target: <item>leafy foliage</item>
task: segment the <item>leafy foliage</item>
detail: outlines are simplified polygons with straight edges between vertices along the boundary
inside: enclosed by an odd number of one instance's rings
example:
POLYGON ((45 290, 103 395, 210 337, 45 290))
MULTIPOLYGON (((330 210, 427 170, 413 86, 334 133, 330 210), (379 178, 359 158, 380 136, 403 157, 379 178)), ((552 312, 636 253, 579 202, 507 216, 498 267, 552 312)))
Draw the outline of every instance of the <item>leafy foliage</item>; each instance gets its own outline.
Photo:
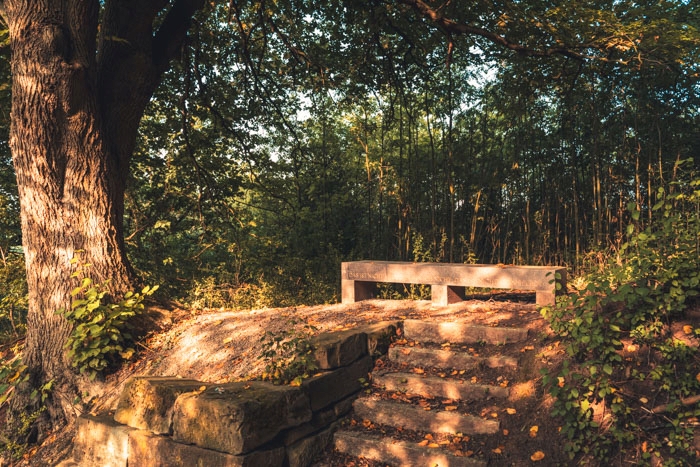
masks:
POLYGON ((14 254, 10 254, 0 257, 0 343, 13 338, 15 339, 24 335, 26 324, 27 302, 27 286, 25 276, 25 272, 24 259, 22 255, 14 254))
POLYGON ((16 352, 13 358, 4 358, 0 359, 0 408, 11 398, 15 386, 27 380, 28 376, 26 372, 26 366, 22 364, 20 356, 16 352))
POLYGON ((642 229, 648 222, 656 191, 671 176, 676 159, 697 153, 698 96, 700 39, 697 7, 685 2, 593 2, 562 4, 529 1, 526 5, 446 4, 441 12, 447 18, 500 32, 533 48, 590 39, 574 51, 589 58, 540 57, 536 60, 514 56, 477 38, 454 34, 448 48, 430 21, 419 20, 399 2, 314 3, 286 0, 271 4, 213 5, 195 26, 178 63, 165 77, 143 120, 125 207, 126 240, 133 263, 148 283, 161 283, 168 294, 194 306, 235 308, 329 302, 339 297, 339 262, 359 258, 529 264, 567 264, 574 273, 583 268, 588 252, 605 244, 621 245, 629 215, 625 205, 634 201, 642 229))
MULTIPOLYGON (((21 412, 19 416, 19 419, 13 434, 15 438, 21 440, 26 439, 30 436, 33 426, 36 421, 47 409, 42 405, 40 408, 30 413, 21 412)), ((11 460, 19 461, 26 453, 30 446, 29 442, 16 441, 0 437, 0 454, 9 454, 11 460)))
MULTIPOLYGON (((129 360, 136 350, 132 347, 133 337, 128 331, 130 327, 129 320, 143 312, 144 307, 143 302, 146 297, 154 293, 159 287, 145 286, 140 293, 127 292, 119 302, 110 304, 106 302, 109 291, 107 283, 95 284, 91 278, 84 276, 80 285, 72 291, 71 310, 58 310, 74 327, 65 345, 73 367, 77 368, 80 373, 86 373, 92 379, 109 367, 122 360, 129 360)), ((74 274, 74 277, 83 274, 82 268, 74 274)))
MULTIPOLYGON (((689 404, 687 398, 700 394, 700 371, 698 346, 700 329, 687 324, 680 332, 676 324, 690 305, 697 306, 700 285, 700 178, 688 182, 672 184, 668 192, 659 188, 657 201, 653 208, 653 222, 643 229, 631 224, 628 229, 629 237, 616 258, 608 262, 604 269, 590 274, 586 287, 558 300, 556 307, 542 309, 553 330, 567 342, 566 351, 570 358, 560 370, 546 373, 545 382, 556 399, 554 413, 564 418, 563 432, 569 441, 567 448, 572 458, 581 453, 602 460, 638 449, 642 459, 648 462, 652 454, 668 461, 693 464, 695 458, 690 420, 700 415, 700 410, 689 404), (648 406, 652 399, 639 395, 641 390, 653 395, 656 408, 648 406)), ((639 220, 641 214, 631 205, 632 219, 639 220)))
MULTIPOLYGON (((27 308, 27 290, 23 260, 16 250, 21 250, 21 235, 19 217, 19 207, 16 182, 8 142, 10 122, 9 112, 0 112, 0 343, 8 339, 17 338, 24 334, 25 321, 27 308)), ((9 109, 11 97, 10 90, 10 59, 9 32, 6 26, 0 22, 0 106, 5 109, 9 109)))
MULTIPOLYGON (((339 262, 358 258, 530 264, 557 263, 578 271, 601 244, 619 248, 619 259, 598 262, 605 269, 592 277, 587 288, 550 313, 570 339, 571 357, 591 361, 583 373, 570 367, 552 383, 564 402, 562 413, 580 425, 567 427, 574 453, 582 451, 589 438, 575 436, 594 424, 592 407, 603 402, 619 421, 592 438, 596 456, 629 439, 624 423, 632 418, 614 381, 625 361, 622 352, 626 338, 647 351, 656 368, 634 376, 660 385, 671 402, 695 391, 691 368, 671 382, 668 375, 683 370, 695 348, 666 336, 675 316, 696 297, 697 270, 692 247, 697 216, 690 216, 695 198, 666 183, 675 176, 676 161, 699 152, 700 12, 696 2, 610 0, 554 2, 445 2, 434 12, 449 20, 441 26, 410 8, 409 1, 318 2, 283 0, 272 2, 208 2, 180 52, 180 62, 167 72, 142 121, 124 207, 127 251, 138 272, 149 283, 162 283, 168 295, 198 307, 250 307, 336 301, 339 295, 339 262), (567 45, 569 53, 533 58, 493 44, 486 37, 447 30, 456 25, 480 28, 539 52, 567 45), (630 233, 625 230, 630 218, 636 222, 630 233)), ((67 316, 76 324, 69 348, 77 368, 93 376, 131 352, 126 321, 138 313, 147 289, 116 304, 105 304, 109 286, 85 279, 67 316)), ((9 112, 0 112, 0 334, 22 335, 26 295, 20 256, 7 255, 21 244, 17 188, 7 142, 9 112)), ((283 336, 269 336, 270 375, 286 380, 305 371, 305 339, 291 331, 283 336)), ((0 108, 9 108, 9 44, 7 28, 0 28, 0 108)), ((411 296, 425 296, 428 287, 411 287, 411 296)))
POLYGON ((299 385, 303 379, 309 378, 318 367, 313 355, 314 347, 311 339, 317 328, 307 324, 299 327, 297 321, 292 319, 288 323, 289 329, 276 333, 268 331, 261 337, 262 348, 260 356, 265 362, 265 369, 261 376, 263 380, 268 380, 276 384, 284 384, 299 385))
MULTIPOLYGON (((53 389, 54 380, 50 380, 34 390, 30 394, 30 399, 36 403, 36 408, 28 413, 22 412, 12 425, 13 432, 9 439, 0 434, 0 455, 8 454, 11 459, 18 460, 24 455, 29 447, 28 440, 33 424, 46 409, 45 402, 53 389)), ((19 345, 7 350, 0 360, 0 410, 5 404, 9 404, 10 399, 14 396, 17 387, 28 381, 29 377, 27 366, 22 363, 21 354, 21 346, 19 345)))

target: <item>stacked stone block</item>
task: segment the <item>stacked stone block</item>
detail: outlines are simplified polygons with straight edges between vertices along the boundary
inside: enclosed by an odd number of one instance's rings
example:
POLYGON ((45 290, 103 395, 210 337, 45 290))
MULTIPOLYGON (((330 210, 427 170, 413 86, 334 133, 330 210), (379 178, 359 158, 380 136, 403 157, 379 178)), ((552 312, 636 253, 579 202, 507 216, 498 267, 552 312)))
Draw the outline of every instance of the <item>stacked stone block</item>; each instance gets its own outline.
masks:
POLYGON ((330 443, 337 420, 351 410, 352 404, 373 366, 372 353, 387 351, 388 341, 395 331, 398 323, 379 323, 354 330, 319 335, 315 340, 315 354, 320 373, 304 381, 300 387, 278 386, 257 380, 217 385, 194 380, 169 377, 134 377, 125 385, 114 416, 82 416, 78 423, 78 433, 74 441, 73 460, 77 465, 94 466, 213 466, 305 466, 330 443))

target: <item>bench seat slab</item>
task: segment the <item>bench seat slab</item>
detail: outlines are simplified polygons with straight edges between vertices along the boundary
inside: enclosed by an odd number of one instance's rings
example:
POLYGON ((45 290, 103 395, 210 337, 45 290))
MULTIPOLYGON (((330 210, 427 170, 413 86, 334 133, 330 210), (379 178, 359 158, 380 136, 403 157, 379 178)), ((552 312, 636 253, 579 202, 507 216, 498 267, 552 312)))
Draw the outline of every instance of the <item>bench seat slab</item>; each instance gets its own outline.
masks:
POLYGON ((472 265, 453 263, 419 263, 384 261, 356 261, 342 263, 341 275, 342 283, 342 301, 346 304, 376 296, 376 286, 378 282, 415 284, 431 284, 432 300, 435 305, 442 306, 465 299, 465 287, 509 289, 535 291, 537 305, 550 305, 555 303, 556 287, 554 281, 556 274, 562 290, 566 290, 566 268, 553 266, 472 265))

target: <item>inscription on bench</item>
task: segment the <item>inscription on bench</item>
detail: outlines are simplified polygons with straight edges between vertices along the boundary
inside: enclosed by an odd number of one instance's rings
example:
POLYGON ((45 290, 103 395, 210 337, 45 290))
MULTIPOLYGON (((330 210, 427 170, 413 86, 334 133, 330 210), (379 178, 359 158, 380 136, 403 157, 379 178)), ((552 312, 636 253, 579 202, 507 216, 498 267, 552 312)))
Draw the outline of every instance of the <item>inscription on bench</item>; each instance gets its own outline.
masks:
POLYGON ((357 280, 371 280, 381 282, 385 281, 385 276, 384 274, 364 272, 348 272, 348 279, 357 280))
POLYGON ((554 280, 557 273, 560 277, 559 284, 566 285, 566 268, 551 266, 514 266, 492 265, 474 265, 450 263, 420 263, 377 261, 342 262, 341 276, 342 280, 342 301, 346 303, 372 298, 376 290, 376 283, 381 282, 419 284, 427 284, 432 286, 432 299, 435 304, 443 305, 464 299, 464 287, 512 289, 536 291, 536 303, 543 305, 554 303, 556 291, 554 280))

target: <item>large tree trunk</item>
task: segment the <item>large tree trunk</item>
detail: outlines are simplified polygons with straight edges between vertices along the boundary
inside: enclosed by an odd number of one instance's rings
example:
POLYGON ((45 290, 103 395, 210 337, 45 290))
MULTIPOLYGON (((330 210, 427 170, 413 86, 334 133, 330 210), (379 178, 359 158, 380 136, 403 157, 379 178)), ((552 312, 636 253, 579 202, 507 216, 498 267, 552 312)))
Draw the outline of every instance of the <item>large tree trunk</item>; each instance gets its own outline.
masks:
POLYGON ((89 275, 98 282, 109 280, 110 292, 117 297, 131 287, 135 277, 126 257, 123 238, 123 204, 129 161, 135 145, 138 126, 145 107, 169 62, 184 38, 191 16, 203 3, 198 0, 175 1, 155 35, 152 28, 154 18, 168 3, 162 0, 107 1, 101 14, 98 0, 53 0, 49 2, 29 2, 9 0, 0 4, 10 31, 13 87, 10 143, 19 191, 21 218, 29 294, 26 342, 23 357, 31 378, 14 399, 13 412, 35 410, 38 403, 29 397, 30 392, 53 380, 45 420, 53 424, 74 417, 72 406, 80 381, 65 357, 64 344, 72 329, 69 323, 55 311, 70 308, 70 292, 76 285, 70 276, 76 265, 70 261, 79 249, 81 262, 90 264, 89 275))
POLYGON ((36 402, 26 398, 28 391, 53 380, 52 396, 47 407, 50 420, 55 421, 72 416, 70 408, 76 393, 76 379, 65 356, 64 345, 72 326, 55 311, 70 308, 70 292, 75 285, 70 278, 73 266, 71 260, 77 250, 84 251, 82 260, 91 264, 90 273, 97 281, 108 280, 115 293, 126 291, 133 277, 124 252, 122 222, 120 211, 124 188, 106 144, 99 104, 94 89, 96 78, 94 50, 98 4, 79 5, 84 9, 73 14, 86 24, 71 31, 65 14, 47 7, 36 8, 26 5, 10 6, 8 13, 11 38, 13 87, 10 144, 20 197, 21 218, 29 295, 26 342, 23 359, 31 374, 26 390, 18 393, 14 403, 17 410, 35 410, 36 402))

